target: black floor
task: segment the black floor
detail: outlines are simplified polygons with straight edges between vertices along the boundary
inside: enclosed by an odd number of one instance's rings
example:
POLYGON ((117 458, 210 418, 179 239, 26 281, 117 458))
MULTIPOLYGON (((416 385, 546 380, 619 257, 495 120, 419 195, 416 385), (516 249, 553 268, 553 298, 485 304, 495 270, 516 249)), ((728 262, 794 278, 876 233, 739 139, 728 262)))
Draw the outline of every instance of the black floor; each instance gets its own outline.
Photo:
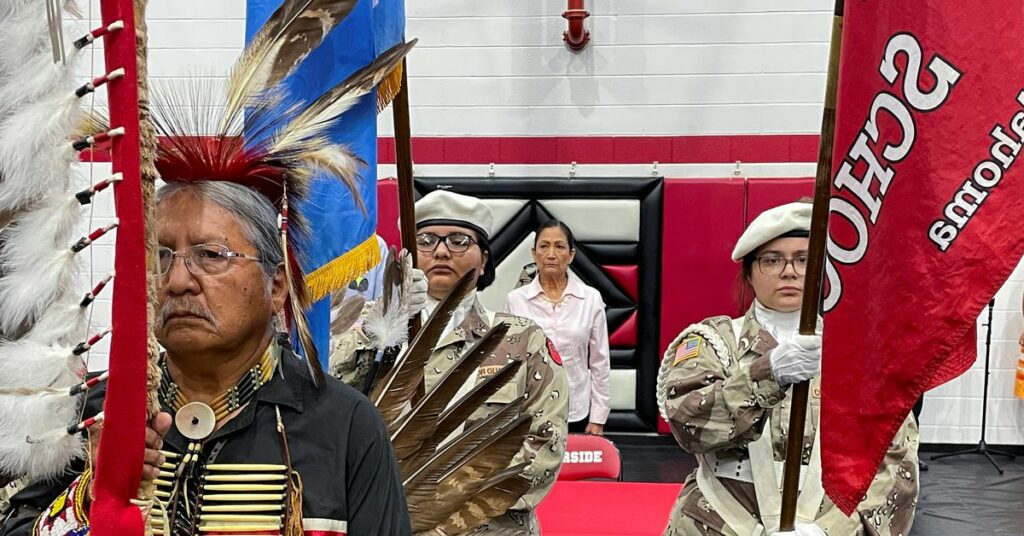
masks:
MULTIPOLYGON (((915 536, 1024 536, 1024 458, 1020 457, 1011 462, 1004 458, 995 458, 1005 473, 1001 476, 983 456, 968 455, 931 461, 932 451, 922 451, 921 456, 928 466, 928 470, 921 473, 921 492, 914 525, 911 534, 915 536)), ((627 481, 652 482, 680 482, 695 466, 694 458, 680 449, 671 438, 663 437, 610 435, 620 450, 623 461, 623 478, 627 481)))

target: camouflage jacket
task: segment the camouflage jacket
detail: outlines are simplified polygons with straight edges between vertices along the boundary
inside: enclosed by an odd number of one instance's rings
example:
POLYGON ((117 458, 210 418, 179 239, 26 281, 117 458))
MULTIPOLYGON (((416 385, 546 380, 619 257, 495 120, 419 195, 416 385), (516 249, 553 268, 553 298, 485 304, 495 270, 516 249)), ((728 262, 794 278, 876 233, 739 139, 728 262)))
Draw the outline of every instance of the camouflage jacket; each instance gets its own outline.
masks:
MULTIPOLYGON (((490 358, 484 361, 477 371, 477 383, 496 373, 511 359, 523 359, 525 363, 515 378, 488 400, 486 404, 470 417, 470 426, 492 414, 505 404, 527 394, 526 409, 533 417, 529 433, 520 451, 512 461, 512 465, 527 461, 531 462, 523 474, 534 482, 531 489, 514 508, 522 512, 512 512, 491 522, 491 526, 518 527, 529 521, 522 514, 532 511, 553 486, 562 461, 567 430, 568 386, 566 373, 557 357, 552 358, 547 340, 541 328, 531 320, 504 313, 495 313, 494 323, 505 322, 511 325, 505 339, 490 358)), ((489 315, 479 302, 475 301, 461 324, 442 337, 428 361, 425 373, 425 383, 428 390, 453 366, 458 356, 490 329, 489 315)), ((330 373, 346 383, 361 388, 373 354, 368 339, 357 325, 334 342, 330 358, 330 373)))
MULTIPOLYGON (((733 332, 734 321, 727 317, 714 317, 688 328, 667 349, 658 378, 658 401, 677 441, 687 452, 707 455, 719 465, 749 460, 747 445, 761 437, 769 420, 775 462, 785 458, 785 432, 789 421, 788 389, 780 386, 772 376, 768 353, 778 344, 771 334, 761 328, 751 309, 736 325, 742 325, 739 334, 733 332)), ((830 535, 869 535, 894 536, 909 533, 919 490, 917 456, 919 434, 913 418, 908 416, 893 441, 864 499, 853 516, 847 517, 825 496, 815 522, 830 535)), ((679 535, 702 534, 734 534, 702 494, 691 473, 675 507, 666 534, 679 535)), ((817 377, 812 383, 803 444, 803 463, 809 463, 817 429, 821 391, 817 377)), ((756 519, 760 519, 756 494, 752 483, 728 478, 718 478, 727 491, 756 519)))

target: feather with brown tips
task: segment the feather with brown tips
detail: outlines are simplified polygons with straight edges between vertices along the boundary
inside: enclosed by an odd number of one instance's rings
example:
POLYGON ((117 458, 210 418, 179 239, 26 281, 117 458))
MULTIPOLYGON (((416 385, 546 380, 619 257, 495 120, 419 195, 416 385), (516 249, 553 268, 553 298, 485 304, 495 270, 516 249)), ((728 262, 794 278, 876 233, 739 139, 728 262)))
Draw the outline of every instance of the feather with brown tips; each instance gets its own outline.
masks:
POLYGON ((318 358, 318 354, 305 313, 310 304, 309 291, 294 253, 289 243, 289 216, 288 193, 286 189, 283 201, 281 216, 281 227, 280 232, 286 283, 289 290, 286 311, 295 330, 300 344, 304 352, 304 358, 312 380, 317 388, 321 388, 325 383, 324 374, 318 358))
POLYGON ((465 534, 483 525, 492 519, 502 515, 515 505, 522 496, 528 492, 532 482, 521 474, 522 465, 512 467, 490 479, 457 510, 450 515, 438 528, 445 534, 465 534))
POLYGON ((365 305, 365 298, 358 294, 345 298, 345 294, 343 290, 337 292, 332 295, 332 317, 330 329, 331 337, 334 338, 339 337, 350 329, 359 318, 365 305))
POLYGON ((424 368, 434 347, 450 321, 453 312, 475 287, 476 275, 472 271, 463 276, 445 299, 438 304, 424 326, 410 344, 407 351, 399 358, 391 372, 375 386, 370 397, 376 407, 389 427, 389 433, 393 433, 399 416, 410 403, 417 389, 424 380, 424 368))
MULTIPOLYGON (((451 467, 437 479, 427 478, 421 485, 431 491, 419 492, 407 488, 407 499, 412 514, 413 508, 423 515, 413 516, 414 532, 430 529, 443 522, 476 494, 493 475, 506 471, 510 463, 521 448, 523 439, 529 430, 530 420, 528 415, 523 415, 483 441, 451 467)), ((516 467, 518 473, 525 468, 526 464, 516 467)))
POLYGON ((423 440, 418 450, 409 458, 402 460, 401 467, 406 468, 411 472, 422 466, 435 452, 439 445, 444 441, 491 397, 500 389, 515 377, 523 363, 520 359, 509 363, 498 372, 474 386, 472 390, 449 407, 438 417, 437 424, 430 431, 430 436, 423 440))
POLYGON ((249 104, 249 99, 284 80, 310 52, 319 46, 330 31, 350 14, 358 0, 286 0, 258 31, 245 49, 233 68, 229 78, 228 103, 227 117, 237 117, 249 104))
POLYGON ((485 359, 492 355, 495 349, 502 341, 509 328, 508 324, 502 322, 494 326, 468 349, 463 354, 456 364, 452 366, 403 420, 391 438, 396 458, 400 461, 419 452, 424 441, 430 437, 437 426, 441 413, 453 399, 469 378, 485 359))
POLYGON ((407 491, 407 498, 410 498, 410 490, 420 489, 430 482, 439 482, 442 476, 462 461, 482 443, 511 424, 520 420, 523 407, 522 398, 508 403, 499 410, 471 427, 458 436, 444 443, 441 447, 419 466, 404 463, 399 465, 403 476, 403 483, 407 491))
POLYGON ((270 152, 287 152, 296 147, 300 147, 312 140, 318 140, 333 119, 339 116, 356 103, 358 99, 367 94, 409 53, 418 41, 414 39, 407 43, 401 43, 384 52, 368 65, 360 69, 326 92, 288 122, 275 137, 271 145, 270 152))

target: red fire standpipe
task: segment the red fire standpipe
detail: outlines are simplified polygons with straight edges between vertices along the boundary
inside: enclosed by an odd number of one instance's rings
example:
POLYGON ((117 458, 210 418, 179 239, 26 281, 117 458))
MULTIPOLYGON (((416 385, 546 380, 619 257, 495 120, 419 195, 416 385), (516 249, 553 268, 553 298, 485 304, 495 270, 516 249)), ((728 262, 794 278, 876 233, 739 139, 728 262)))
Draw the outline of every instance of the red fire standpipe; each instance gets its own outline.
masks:
POLYGON ((568 22, 568 30, 563 33, 563 39, 567 47, 574 52, 580 52, 588 45, 591 33, 584 28, 584 20, 591 15, 584 8, 584 0, 568 0, 568 8, 562 15, 568 22))

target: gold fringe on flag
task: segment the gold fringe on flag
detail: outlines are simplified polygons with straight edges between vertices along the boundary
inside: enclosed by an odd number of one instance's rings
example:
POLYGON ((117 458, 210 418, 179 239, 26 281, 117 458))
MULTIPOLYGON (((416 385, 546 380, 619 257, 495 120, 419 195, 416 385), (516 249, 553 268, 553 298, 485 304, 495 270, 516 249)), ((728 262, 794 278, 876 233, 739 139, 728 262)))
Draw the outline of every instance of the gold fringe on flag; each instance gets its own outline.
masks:
POLYGON ((378 103, 377 108, 378 114, 388 106, 398 93, 401 88, 403 69, 403 63, 398 63, 395 67, 379 84, 377 88, 377 95, 378 103))
POLYGON ((1024 400, 1024 346, 1022 346, 1021 351, 1022 354, 1019 358, 1016 371, 1016 376, 1014 393, 1017 398, 1024 400))
POLYGON ((381 261, 381 252, 375 235, 371 235, 368 239, 345 254, 324 265, 306 276, 306 283, 310 293, 311 302, 316 302, 328 295, 333 291, 345 287, 354 279, 367 273, 381 261))

